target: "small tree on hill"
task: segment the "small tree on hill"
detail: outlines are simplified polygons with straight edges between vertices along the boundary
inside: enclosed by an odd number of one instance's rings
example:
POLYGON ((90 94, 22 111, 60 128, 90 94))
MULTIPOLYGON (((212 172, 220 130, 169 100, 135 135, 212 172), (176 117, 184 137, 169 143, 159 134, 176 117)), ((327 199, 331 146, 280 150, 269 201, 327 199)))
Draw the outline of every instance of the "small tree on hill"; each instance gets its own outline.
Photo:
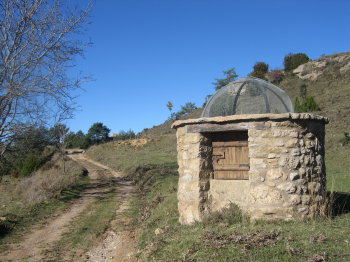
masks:
POLYGON ((294 53, 290 53, 284 57, 284 70, 287 72, 289 72, 295 69, 300 65, 306 63, 310 60, 308 56, 304 53, 298 53, 292 54, 294 53))
POLYGON ((314 97, 312 96, 308 96, 304 99, 299 100, 299 98, 297 97, 295 98, 294 107, 294 111, 298 113, 306 112, 310 112, 319 111, 320 109, 314 97))
MULTIPOLYGON (((12 171, 17 172, 22 175, 29 175, 38 168, 45 162, 45 158, 43 152, 46 147, 52 143, 50 138, 48 129, 44 127, 30 127, 25 129, 20 133, 16 136, 11 146, 5 155, 7 163, 12 171)), ((6 163, 1 162, 1 166, 6 163)))
POLYGON ((191 102, 188 102, 184 104, 186 105, 181 106, 181 109, 177 112, 176 113, 174 112, 171 114, 170 119, 178 119, 192 112, 197 108, 195 104, 191 102))
POLYGON ((224 78, 215 79, 215 82, 211 83, 214 85, 216 91, 217 90, 218 90, 225 86, 236 79, 238 76, 235 71, 235 68, 232 68, 224 71, 223 72, 226 77, 224 78))
POLYGON ((100 122, 96 122, 89 128, 88 132, 88 136, 91 141, 93 144, 98 143, 105 142, 108 140, 110 129, 104 125, 100 122))
POLYGON ((91 142, 90 141, 87 135, 85 135, 80 129, 77 133, 71 132, 66 135, 64 142, 65 143, 67 148, 77 148, 84 149, 88 148, 91 142))
POLYGON ((170 101, 168 101, 166 105, 169 111, 171 112, 173 107, 173 103, 170 101))
POLYGON ((136 138, 136 135, 134 131, 130 129, 131 130, 127 131, 121 130, 118 134, 114 139, 115 140, 125 140, 132 139, 136 138))
POLYGON ((268 71, 269 67, 265 62, 256 62, 254 66, 253 67, 253 72, 250 73, 250 76, 255 77, 266 80, 266 78, 265 76, 268 71))
POLYGON ((51 140, 54 145, 58 146, 63 143, 64 139, 64 137, 68 134, 69 128, 65 125, 60 123, 56 123, 49 131, 49 135, 51 140))

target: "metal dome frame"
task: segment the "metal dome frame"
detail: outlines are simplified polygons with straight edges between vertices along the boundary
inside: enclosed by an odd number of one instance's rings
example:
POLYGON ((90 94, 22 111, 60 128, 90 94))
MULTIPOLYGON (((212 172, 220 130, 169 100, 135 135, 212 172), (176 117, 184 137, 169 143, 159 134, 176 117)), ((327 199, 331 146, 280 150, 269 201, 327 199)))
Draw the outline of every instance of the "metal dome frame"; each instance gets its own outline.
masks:
MULTIPOLYGON (((265 105, 265 111, 260 114, 271 113, 271 109, 270 100, 266 94, 268 89, 273 95, 277 98, 284 109, 280 113, 294 112, 292 103, 287 93, 283 90, 277 86, 269 82, 259 78, 251 77, 244 77, 236 80, 223 87, 216 92, 208 101, 202 113, 202 117, 206 117, 221 116, 241 114, 242 113, 237 113, 237 105, 238 101, 241 96, 242 91, 248 84, 252 84, 259 89, 259 95, 264 99, 265 105), (236 85, 240 84, 238 88, 236 86, 235 89, 237 89, 236 93, 233 93, 234 99, 232 107, 232 112, 228 114, 224 113, 212 115, 210 110, 213 105, 214 101, 225 93, 232 93, 232 90, 229 89, 236 85), (263 92, 261 90, 262 88, 263 92)), ((246 114, 254 113, 252 112, 247 112, 246 114)))

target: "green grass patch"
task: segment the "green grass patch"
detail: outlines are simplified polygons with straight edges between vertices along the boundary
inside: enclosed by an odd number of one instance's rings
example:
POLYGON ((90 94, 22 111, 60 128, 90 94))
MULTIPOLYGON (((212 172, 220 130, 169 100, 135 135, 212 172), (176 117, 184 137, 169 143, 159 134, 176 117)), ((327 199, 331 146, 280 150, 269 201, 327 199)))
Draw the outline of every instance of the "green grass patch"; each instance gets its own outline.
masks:
POLYGON ((327 184, 327 189, 332 192, 336 191, 341 192, 350 193, 350 144, 341 148, 342 149, 335 152, 331 151, 326 153, 326 162, 327 184))
POLYGON ((128 173, 132 173, 132 170, 142 165, 161 165, 176 164, 176 157, 177 153, 176 148, 176 137, 173 135, 165 135, 152 140, 143 146, 118 145, 113 142, 106 143, 98 146, 93 146, 87 151, 87 155, 96 160, 112 168, 128 173))

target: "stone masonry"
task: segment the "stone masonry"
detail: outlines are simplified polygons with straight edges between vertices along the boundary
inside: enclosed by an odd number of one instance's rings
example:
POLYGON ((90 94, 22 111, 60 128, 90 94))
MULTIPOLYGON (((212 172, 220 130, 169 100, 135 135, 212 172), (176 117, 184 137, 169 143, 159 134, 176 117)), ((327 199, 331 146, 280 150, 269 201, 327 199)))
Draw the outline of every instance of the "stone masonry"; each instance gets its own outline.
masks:
POLYGON ((172 126, 177 129, 177 145, 179 170, 178 207, 180 215, 179 221, 183 224, 189 224, 195 221, 200 221, 204 215, 220 210, 232 203, 236 204, 253 219, 302 219, 314 217, 323 213, 326 194, 325 186, 326 178, 324 158, 324 147, 325 125, 329 120, 323 117, 304 113, 286 113, 279 114, 234 115, 223 117, 202 118, 177 121, 172 126), (249 168, 249 180, 213 180, 211 133, 227 131, 248 131, 249 168))

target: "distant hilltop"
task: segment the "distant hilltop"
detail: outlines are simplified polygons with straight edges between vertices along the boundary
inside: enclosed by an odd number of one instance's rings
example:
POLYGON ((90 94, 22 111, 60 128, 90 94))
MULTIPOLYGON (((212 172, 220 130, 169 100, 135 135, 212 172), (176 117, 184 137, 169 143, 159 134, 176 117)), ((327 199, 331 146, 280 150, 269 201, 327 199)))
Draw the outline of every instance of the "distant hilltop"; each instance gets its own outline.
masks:
POLYGON ((311 81, 317 80, 320 76, 328 71, 337 71, 343 76, 350 75, 350 52, 346 52, 344 53, 338 53, 330 55, 324 55, 319 58, 315 60, 310 61, 297 67, 297 68, 293 70, 293 73, 297 75, 299 78, 307 80, 313 80, 311 81))

